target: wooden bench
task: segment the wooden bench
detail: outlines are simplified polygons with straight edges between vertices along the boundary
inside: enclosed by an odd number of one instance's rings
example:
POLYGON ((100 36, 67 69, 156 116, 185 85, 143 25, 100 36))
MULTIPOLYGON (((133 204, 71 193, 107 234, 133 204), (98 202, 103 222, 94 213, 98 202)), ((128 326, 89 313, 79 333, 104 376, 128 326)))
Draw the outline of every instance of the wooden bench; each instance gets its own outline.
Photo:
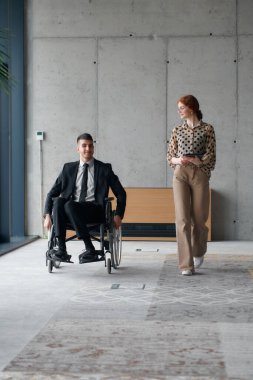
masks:
MULTIPOLYGON (((175 216, 173 194, 173 188, 125 188, 127 195, 127 205, 125 215, 123 221, 123 240, 155 240, 174 241, 176 240, 175 229, 175 216)), ((210 242, 211 238, 211 201, 210 201, 209 216, 207 223, 207 227, 209 228, 208 239, 210 242)), ((211 190, 210 192, 210 200, 211 200, 211 190)), ((111 193, 110 196, 114 196, 111 193)))

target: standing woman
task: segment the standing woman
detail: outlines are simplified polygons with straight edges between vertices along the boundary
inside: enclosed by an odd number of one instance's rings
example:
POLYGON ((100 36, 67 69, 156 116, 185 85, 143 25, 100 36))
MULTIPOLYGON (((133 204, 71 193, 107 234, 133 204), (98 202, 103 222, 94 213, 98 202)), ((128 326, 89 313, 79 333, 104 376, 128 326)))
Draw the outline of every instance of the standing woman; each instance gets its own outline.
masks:
POLYGON ((209 180, 216 161, 216 142, 214 129, 211 125, 202 121, 202 113, 200 109, 198 100, 192 95, 187 95, 180 98, 177 103, 179 115, 183 121, 183 124, 173 129, 169 144, 167 157, 169 165, 174 169, 173 182, 173 188, 176 222, 176 229, 179 261, 179 265, 182 275, 192 275, 195 269, 202 265, 207 248, 207 243, 208 229, 206 225, 209 209, 209 180))

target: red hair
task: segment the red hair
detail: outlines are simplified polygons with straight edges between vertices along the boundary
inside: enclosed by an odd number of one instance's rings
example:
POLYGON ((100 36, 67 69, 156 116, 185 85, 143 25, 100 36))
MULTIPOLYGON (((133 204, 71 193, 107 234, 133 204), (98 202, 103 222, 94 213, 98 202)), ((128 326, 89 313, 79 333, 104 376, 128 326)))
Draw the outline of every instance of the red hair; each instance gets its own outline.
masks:
POLYGON ((191 109, 196 115, 199 118, 197 119, 202 119, 203 115, 199 107, 199 103, 197 99, 192 95, 185 95, 178 99, 177 104, 180 102, 191 109))

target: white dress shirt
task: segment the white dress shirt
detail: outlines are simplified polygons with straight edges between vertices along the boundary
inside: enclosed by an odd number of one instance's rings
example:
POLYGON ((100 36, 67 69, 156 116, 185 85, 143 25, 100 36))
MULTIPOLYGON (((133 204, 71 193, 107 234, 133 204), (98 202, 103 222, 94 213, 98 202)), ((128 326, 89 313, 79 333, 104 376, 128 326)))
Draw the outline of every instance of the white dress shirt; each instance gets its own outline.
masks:
POLYGON ((90 202, 95 201, 94 192, 94 159, 89 160, 91 161, 84 162, 80 160, 80 162, 76 179, 75 189, 74 196, 74 201, 78 202, 80 197, 82 179, 84 170, 84 166, 86 162, 89 165, 88 170, 87 194, 85 201, 90 202))

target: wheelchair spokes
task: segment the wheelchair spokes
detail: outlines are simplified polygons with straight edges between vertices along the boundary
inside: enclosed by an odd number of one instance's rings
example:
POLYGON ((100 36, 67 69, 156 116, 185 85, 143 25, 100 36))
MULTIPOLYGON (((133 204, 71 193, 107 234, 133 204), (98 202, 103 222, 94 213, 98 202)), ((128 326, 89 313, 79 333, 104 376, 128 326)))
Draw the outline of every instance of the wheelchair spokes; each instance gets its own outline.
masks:
POLYGON ((122 231, 120 226, 118 229, 114 228, 113 230, 113 234, 114 238, 113 237, 114 243, 114 261, 117 267, 119 266, 121 261, 122 243, 122 231))
POLYGON ((111 263, 114 269, 118 269, 117 268, 120 264, 121 260, 122 244, 122 232, 121 227, 117 229, 113 226, 113 227, 109 233, 109 250, 111 254, 111 263))

